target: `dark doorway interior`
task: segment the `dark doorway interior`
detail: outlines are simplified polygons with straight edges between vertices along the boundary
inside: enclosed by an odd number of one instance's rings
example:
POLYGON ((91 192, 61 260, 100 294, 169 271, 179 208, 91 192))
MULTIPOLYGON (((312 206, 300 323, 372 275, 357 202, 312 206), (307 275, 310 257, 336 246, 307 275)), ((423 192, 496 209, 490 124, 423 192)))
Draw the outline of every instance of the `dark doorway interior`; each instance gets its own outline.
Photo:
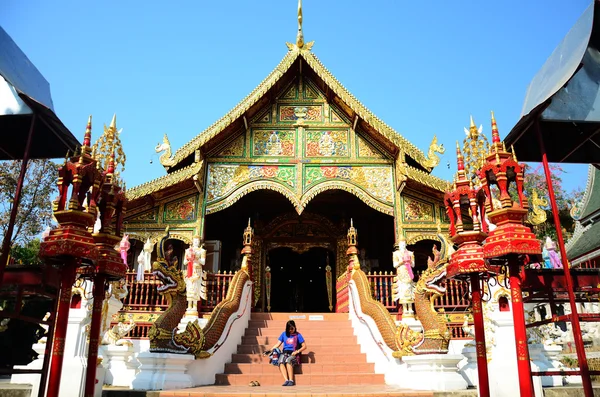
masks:
MULTIPOLYGON (((269 261, 272 273, 271 312, 329 312, 329 303, 326 282, 326 267, 329 251, 323 248, 313 248, 303 253, 294 252, 291 248, 279 248, 269 251, 269 261)), ((334 281, 336 274, 331 274, 334 281)))

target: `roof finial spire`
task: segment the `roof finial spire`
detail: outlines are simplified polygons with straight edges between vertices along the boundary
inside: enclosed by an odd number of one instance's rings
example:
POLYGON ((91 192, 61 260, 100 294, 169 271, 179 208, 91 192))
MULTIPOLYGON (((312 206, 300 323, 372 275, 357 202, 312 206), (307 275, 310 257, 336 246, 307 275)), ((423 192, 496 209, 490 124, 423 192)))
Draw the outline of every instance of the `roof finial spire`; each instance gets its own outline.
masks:
POLYGON ((298 29, 296 41, 296 46, 301 49, 304 45, 304 40, 302 28, 302 17, 303 19, 302 10, 302 0, 298 0, 298 29))

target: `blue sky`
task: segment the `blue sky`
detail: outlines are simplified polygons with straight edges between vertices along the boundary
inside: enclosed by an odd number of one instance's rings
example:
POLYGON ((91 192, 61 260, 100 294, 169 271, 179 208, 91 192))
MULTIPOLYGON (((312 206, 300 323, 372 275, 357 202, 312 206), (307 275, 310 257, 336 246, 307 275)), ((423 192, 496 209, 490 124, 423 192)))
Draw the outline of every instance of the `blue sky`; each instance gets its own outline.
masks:
MULTIPOLYGON (((0 24, 50 82, 56 113, 80 140, 89 114, 94 115, 94 140, 116 112, 127 161, 124 177, 129 188, 165 174, 153 149, 167 132, 174 151, 230 110, 270 73, 287 51, 285 41, 295 41, 297 0, 143 1, 0 1, 0 24)), ((526 86, 590 2, 582 0, 424 1, 377 0, 369 1, 303 0, 305 41, 315 40, 313 51, 328 69, 369 109, 426 153, 434 133, 448 149, 433 174, 450 180, 455 169, 455 140, 462 140, 471 114, 490 137, 490 109, 494 111, 503 138, 519 119, 526 86)), ((565 188, 585 187, 587 165, 566 166, 565 188)))

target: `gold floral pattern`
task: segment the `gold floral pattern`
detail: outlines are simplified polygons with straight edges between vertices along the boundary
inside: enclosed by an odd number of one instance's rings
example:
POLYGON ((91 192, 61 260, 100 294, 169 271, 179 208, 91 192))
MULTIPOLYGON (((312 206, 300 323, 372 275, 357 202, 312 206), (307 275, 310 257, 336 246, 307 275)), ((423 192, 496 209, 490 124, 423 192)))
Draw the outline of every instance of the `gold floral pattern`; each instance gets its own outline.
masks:
POLYGON ((279 121, 296 121, 301 118, 306 121, 323 121, 322 105, 286 105, 284 106, 280 106, 279 111, 279 121))
POLYGON ((433 205, 404 195, 403 200, 404 206, 403 219, 408 222, 415 221, 420 221, 431 222, 434 220, 433 205))
POLYGON ((389 203, 393 203, 393 194, 392 171, 391 166, 311 166, 305 168, 305 173, 304 177, 305 187, 308 187, 322 181, 335 179, 342 180, 346 180, 362 187, 368 193, 379 200, 389 203))
POLYGON ((367 158, 383 158, 383 156, 378 152, 363 138, 356 134, 356 138, 358 150, 358 157, 367 158))
POLYGON ((348 143, 349 139, 347 130, 314 131, 310 130, 306 132, 305 145, 305 157, 345 157, 349 156, 348 143))
POLYGON ((192 221, 196 219, 196 208, 197 196, 192 196, 181 200, 171 203, 165 205, 164 220, 167 221, 192 221))
POLYGON ((212 202, 223 198, 229 194, 239 186, 248 182, 261 179, 271 179, 293 188, 295 185, 296 174, 295 167, 274 165, 270 166, 263 165, 259 166, 227 164, 210 164, 208 170, 207 195, 207 201, 212 202))
POLYGON ((243 134, 237 138, 228 146, 218 154, 218 157, 244 157, 245 141, 245 135, 243 134))
POLYGON ((291 130, 253 130, 253 148, 252 155, 259 157, 263 156, 268 157, 290 157, 295 155, 295 131, 291 130))

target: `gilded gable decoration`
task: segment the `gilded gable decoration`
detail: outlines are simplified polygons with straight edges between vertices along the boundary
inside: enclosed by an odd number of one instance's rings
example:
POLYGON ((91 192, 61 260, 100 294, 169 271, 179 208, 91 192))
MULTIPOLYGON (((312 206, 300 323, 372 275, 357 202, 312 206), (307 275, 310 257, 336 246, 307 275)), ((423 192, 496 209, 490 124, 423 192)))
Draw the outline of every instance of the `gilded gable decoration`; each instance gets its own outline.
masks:
POLYGON ((390 166, 311 166, 305 167, 304 182, 305 190, 320 182, 329 180, 346 181, 361 187, 370 195, 374 198, 388 204, 393 204, 393 191, 392 170, 390 166))
POLYGON ((223 150, 217 154, 217 157, 245 157, 245 143, 246 139, 245 134, 241 134, 240 136, 236 138, 227 146, 223 150))
POLYGON ((324 101, 325 99, 317 88, 313 86, 313 84, 307 81, 303 86, 303 96, 305 100, 320 100, 324 101))
POLYGON ((207 197, 207 202, 210 203, 224 198, 240 186, 254 180, 272 180, 293 189, 295 187, 296 173, 296 168, 293 166, 271 165, 248 165, 226 164, 210 164, 208 168, 207 197))
POLYGON ((291 157, 295 156, 296 150, 296 135, 295 130, 280 130, 252 129, 252 157, 291 157))
POLYGON ((297 79, 294 79, 290 84, 281 97, 282 100, 294 100, 298 99, 298 88, 297 79))
POLYGON ((403 218, 405 222, 433 222, 435 217, 434 212, 434 208, 433 204, 419 200, 415 198, 405 195, 403 195, 403 218))
POLYGON ((323 105, 304 105, 301 104, 297 105, 279 105, 278 119, 282 122, 298 122, 302 121, 309 122, 323 122, 323 105))
POLYGON ((347 123, 343 117, 334 110, 332 109, 330 109, 330 121, 331 123, 335 123, 346 124, 347 123))
POLYGON ((304 153, 306 157, 349 157, 349 134, 347 129, 344 130, 329 130, 325 131, 321 130, 307 130, 305 134, 305 146, 304 153))
POLYGON ((170 222, 193 221, 196 219, 197 205, 198 201, 197 199, 197 195, 193 195, 185 198, 174 201, 165 205, 164 216, 164 222, 170 222))
POLYGON ((304 193, 297 209, 298 213, 300 214, 302 210, 306 207, 311 200, 319 194, 328 190, 343 190, 355 196, 365 203, 365 204, 374 209, 385 214, 392 216, 394 215, 393 204, 386 204, 376 199, 375 199, 362 188, 355 185, 349 182, 337 180, 330 180, 317 184, 310 188, 304 193))
POLYGON ((364 138, 357 134, 356 137, 357 157, 361 158, 380 159, 385 159, 385 156, 376 149, 364 138))
POLYGON ((129 224, 130 223, 154 223, 158 222, 158 208, 154 208, 154 209, 147 211, 141 213, 133 217, 128 219, 129 224))

